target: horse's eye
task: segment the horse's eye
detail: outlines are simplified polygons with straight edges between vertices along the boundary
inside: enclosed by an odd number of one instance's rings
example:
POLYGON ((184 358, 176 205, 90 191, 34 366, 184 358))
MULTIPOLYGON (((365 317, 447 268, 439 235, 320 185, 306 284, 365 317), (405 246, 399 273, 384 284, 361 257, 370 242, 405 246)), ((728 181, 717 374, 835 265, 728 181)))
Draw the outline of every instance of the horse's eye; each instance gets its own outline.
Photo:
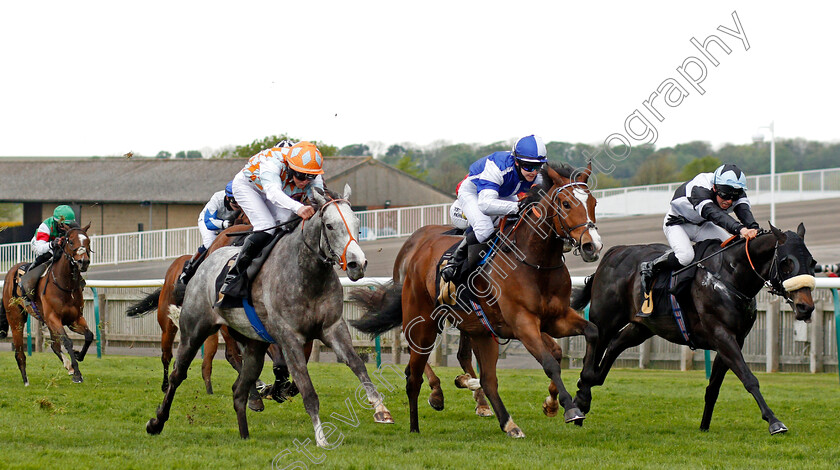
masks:
POLYGON ((330 224, 326 224, 326 228, 329 230, 333 230, 333 226, 330 224))
POLYGON ((571 206, 569 202, 564 200, 562 204, 564 209, 571 209, 571 206))

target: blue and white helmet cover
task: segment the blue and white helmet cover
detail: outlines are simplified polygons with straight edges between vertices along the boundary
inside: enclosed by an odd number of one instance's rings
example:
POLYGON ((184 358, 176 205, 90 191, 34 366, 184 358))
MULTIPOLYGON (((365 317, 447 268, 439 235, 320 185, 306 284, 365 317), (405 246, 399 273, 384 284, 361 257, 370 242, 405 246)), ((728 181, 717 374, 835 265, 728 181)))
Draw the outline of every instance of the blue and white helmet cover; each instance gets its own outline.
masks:
POLYGON ((735 164, 724 164, 716 169, 714 173, 714 186, 729 186, 736 189, 745 190, 747 186, 746 176, 735 164))
POLYGON ((232 181, 231 181, 227 183, 225 187, 225 195, 230 198, 233 198, 234 196, 232 190, 232 181))
POLYGON ((546 154, 547 154, 545 144, 541 137, 534 135, 519 138, 514 145, 511 152, 517 160, 529 162, 543 163, 547 162, 546 154))

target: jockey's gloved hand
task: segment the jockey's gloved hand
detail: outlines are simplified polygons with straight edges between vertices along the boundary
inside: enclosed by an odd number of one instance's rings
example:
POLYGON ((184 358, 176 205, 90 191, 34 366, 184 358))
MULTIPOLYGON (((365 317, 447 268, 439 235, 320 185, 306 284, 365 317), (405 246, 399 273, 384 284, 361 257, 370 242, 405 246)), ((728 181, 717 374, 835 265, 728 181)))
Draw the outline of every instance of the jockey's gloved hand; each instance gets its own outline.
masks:
POLYGON ((58 248, 60 242, 60 238, 56 238, 50 241, 50 247, 53 251, 57 248, 58 248))
POLYGON ((225 229, 231 226, 231 222, 228 220, 224 220, 222 225, 223 229, 225 229))
POLYGON ((525 210, 527 210, 527 208, 531 206, 531 202, 526 199, 520 199, 518 202, 518 208, 516 214, 511 214, 514 215, 519 216, 523 215, 525 210))

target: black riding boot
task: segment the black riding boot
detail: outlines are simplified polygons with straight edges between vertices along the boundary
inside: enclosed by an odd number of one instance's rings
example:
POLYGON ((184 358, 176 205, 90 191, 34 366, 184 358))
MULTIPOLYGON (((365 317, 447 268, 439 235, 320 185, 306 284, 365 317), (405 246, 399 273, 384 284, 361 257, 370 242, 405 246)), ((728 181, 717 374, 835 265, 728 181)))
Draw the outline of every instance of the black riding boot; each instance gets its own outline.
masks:
POLYGON ((461 242, 453 254, 447 265, 440 270, 441 277, 444 281, 449 282, 459 278, 460 274, 463 272, 462 267, 465 262, 468 259, 469 247, 479 243, 474 231, 470 231, 461 242))
POLYGON ((202 244, 199 248, 196 254, 189 260, 184 265, 182 273, 178 279, 185 285, 193 276, 202 262, 206 258, 207 250, 202 244))
POLYGON ((220 293, 231 297, 244 298, 248 296, 249 282, 246 273, 247 269, 251 262, 259 253, 264 246, 272 239, 272 235, 264 232, 256 232, 249 235, 245 240, 235 264, 228 273, 220 293))
POLYGON ((657 258, 652 261, 645 261, 640 264, 640 269, 642 289, 644 293, 648 293, 653 285, 653 281, 658 273, 664 269, 673 270, 682 267, 673 250, 669 250, 657 258))
POLYGON ((47 266, 46 263, 48 261, 53 257, 53 253, 49 252, 49 251, 38 256, 31 264, 28 268, 26 273, 22 276, 19 282, 19 286, 27 298, 31 300, 34 299, 34 291, 40 278, 47 266))

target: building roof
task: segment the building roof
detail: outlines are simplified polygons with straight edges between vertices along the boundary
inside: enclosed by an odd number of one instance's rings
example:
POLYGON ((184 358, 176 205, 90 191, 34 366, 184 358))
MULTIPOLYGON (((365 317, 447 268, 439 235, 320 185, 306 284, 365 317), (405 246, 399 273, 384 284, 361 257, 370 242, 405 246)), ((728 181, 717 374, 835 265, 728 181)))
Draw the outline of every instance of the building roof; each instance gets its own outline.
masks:
MULTIPOLYGON (((223 188, 245 164, 245 159, 184 159, 124 158, 90 158, 32 159, 0 158, 0 202, 47 202, 64 201, 76 203, 131 203, 147 201, 154 203, 206 203, 208 195, 223 188)), ((331 179, 350 172, 370 161, 373 157, 324 157, 324 167, 328 186, 331 179)))

